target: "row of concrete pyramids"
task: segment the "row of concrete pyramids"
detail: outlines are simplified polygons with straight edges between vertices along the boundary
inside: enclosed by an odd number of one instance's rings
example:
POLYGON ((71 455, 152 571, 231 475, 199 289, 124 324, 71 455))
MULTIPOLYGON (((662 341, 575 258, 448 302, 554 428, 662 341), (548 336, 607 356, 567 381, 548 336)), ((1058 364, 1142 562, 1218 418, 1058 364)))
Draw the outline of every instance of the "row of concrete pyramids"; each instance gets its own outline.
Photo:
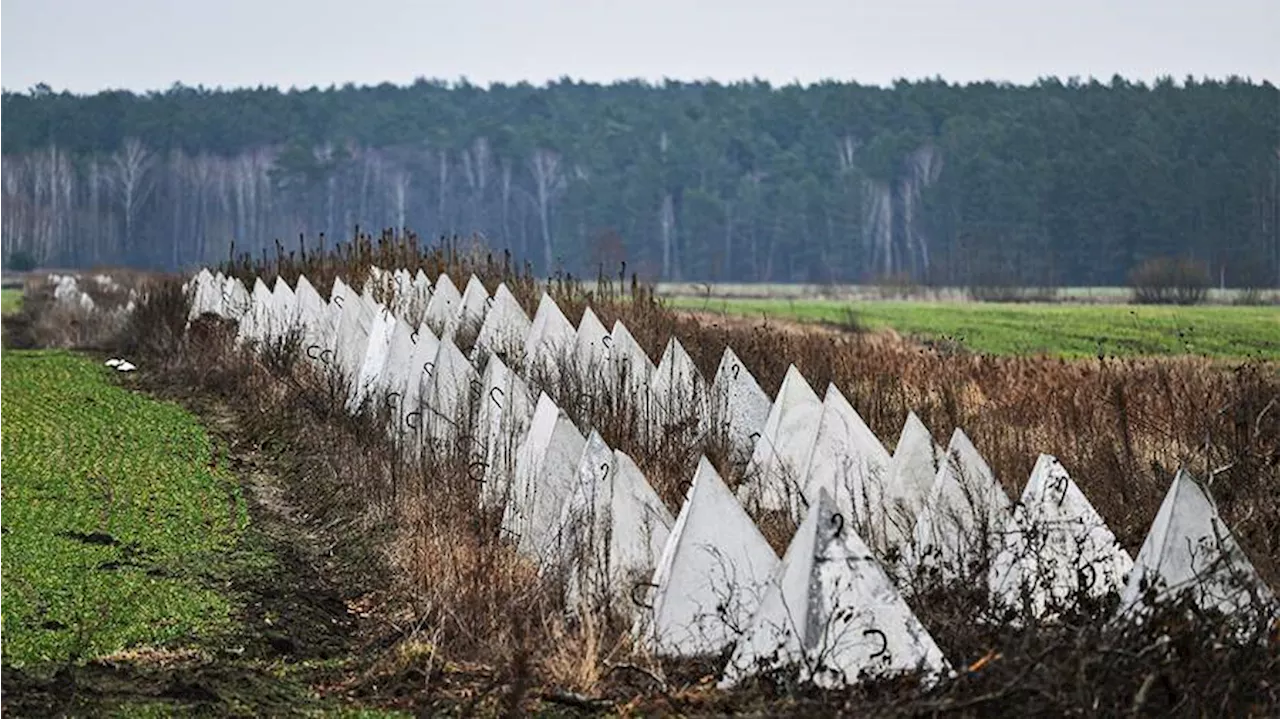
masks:
POLYGON ((1059 462, 1042 454, 1019 503, 1012 503, 969 438, 958 428, 944 451, 912 413, 891 456, 834 384, 821 400, 793 365, 771 401, 729 348, 709 384, 674 337, 656 367, 620 321, 609 332, 589 308, 576 328, 545 293, 531 321, 503 284, 491 296, 475 276, 460 293, 449 278, 375 271, 362 294, 336 280, 327 302, 303 276, 294 289, 279 279, 272 290, 259 280, 250 293, 239 281, 202 272, 194 281, 192 317, 208 312, 239 320, 239 338, 260 341, 299 331, 309 359, 352 380, 348 408, 381 396, 397 404, 392 431, 411 436, 413 444, 452 441, 470 425, 483 502, 502 511, 504 532, 546 571, 563 572, 572 604, 609 607, 633 615, 637 640, 656 654, 711 655, 737 642, 725 682, 780 664, 799 664, 817 684, 839 685, 872 675, 913 670, 937 677, 948 670, 941 652, 905 602, 919 580, 962 581, 983 565, 994 604, 1045 619, 1082 597, 1122 592, 1122 613, 1138 611, 1153 580, 1170 592, 1194 587, 1201 605, 1236 613, 1248 597, 1274 601, 1220 520, 1206 492, 1184 472, 1176 478, 1139 555, 1137 567, 1059 462), (749 467, 736 497, 703 457, 678 516, 674 518, 629 456, 608 446, 596 431, 582 432, 545 392, 534 398, 533 386, 555 386, 565 372, 578 372, 589 388, 643 399, 646 418, 636 432, 658 433, 673 420, 725 431, 734 455, 749 467), (746 510, 788 513, 800 526, 781 563, 746 510), (470 359, 452 341, 468 325, 477 333, 470 359), (394 289, 385 305, 373 300, 375 283, 386 280, 394 289))

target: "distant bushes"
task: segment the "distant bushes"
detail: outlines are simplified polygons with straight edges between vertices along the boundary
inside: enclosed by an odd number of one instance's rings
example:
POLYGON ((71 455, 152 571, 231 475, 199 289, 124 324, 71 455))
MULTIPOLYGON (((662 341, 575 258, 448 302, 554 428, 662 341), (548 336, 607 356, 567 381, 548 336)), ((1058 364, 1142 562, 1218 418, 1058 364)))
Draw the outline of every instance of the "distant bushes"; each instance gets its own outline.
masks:
POLYGON ((1026 303, 1033 302, 1044 303, 1055 302, 1060 299, 1058 287, 1049 286, 1025 286, 994 284, 971 285, 965 290, 972 300, 980 302, 1007 303, 1026 303))
POLYGON ((1188 305, 1199 304, 1205 300, 1210 284, 1210 277, 1207 269, 1203 263, 1187 258, 1156 257, 1143 261, 1129 273, 1129 284, 1133 293, 1133 302, 1141 304, 1169 304, 1188 305))
POLYGON ((1030 276, 997 267, 983 267, 974 271, 965 290, 971 300, 981 302, 1007 303, 1054 302, 1059 299, 1059 289, 1049 278, 1038 273, 1030 276))
POLYGON ((33 254, 24 250, 18 250, 9 254, 3 263, 10 271, 19 272, 27 272, 33 270, 38 266, 38 262, 33 254))

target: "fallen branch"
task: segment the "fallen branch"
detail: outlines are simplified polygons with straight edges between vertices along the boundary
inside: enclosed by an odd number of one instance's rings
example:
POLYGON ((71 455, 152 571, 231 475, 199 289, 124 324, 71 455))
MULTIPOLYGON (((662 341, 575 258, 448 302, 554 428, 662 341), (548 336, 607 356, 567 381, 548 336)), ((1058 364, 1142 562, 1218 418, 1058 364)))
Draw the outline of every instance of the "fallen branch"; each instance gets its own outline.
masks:
POLYGON ((608 699, 588 696, 570 692, 554 691, 552 692, 542 692, 537 695, 539 700, 571 707, 587 711, 598 712, 607 710, 613 707, 614 702, 608 699))

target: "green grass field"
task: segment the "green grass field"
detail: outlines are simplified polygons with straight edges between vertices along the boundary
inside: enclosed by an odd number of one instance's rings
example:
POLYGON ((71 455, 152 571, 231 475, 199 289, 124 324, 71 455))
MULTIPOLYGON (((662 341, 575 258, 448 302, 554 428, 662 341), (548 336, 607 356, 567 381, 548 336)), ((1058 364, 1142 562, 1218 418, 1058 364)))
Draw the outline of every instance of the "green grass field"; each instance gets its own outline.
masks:
POLYGON ((245 504, 227 473, 214 468, 210 440, 195 418, 176 405, 156 401, 112 385, 108 369, 87 358, 63 352, 3 352, 3 453, 6 464, 3 488, 3 658, 5 666, 77 663, 130 647, 167 645, 216 636, 230 625, 232 606, 227 596, 211 588, 225 558, 248 526, 245 504))
POLYGON ((0 314, 7 315, 18 312, 21 308, 23 295, 23 290, 8 288, 0 290, 0 314))
POLYGON ((863 326, 871 329, 890 328, 911 337, 953 340, 974 351, 995 354, 1042 354, 1067 357, 1172 355, 1191 354, 1222 358, 1247 358, 1280 359, 1280 309, 1267 307, 1204 306, 1184 307, 1120 305, 954 303, 899 301, 850 302, 830 300, 789 300, 707 299, 684 297, 668 300, 678 308, 846 325, 851 315, 863 326))

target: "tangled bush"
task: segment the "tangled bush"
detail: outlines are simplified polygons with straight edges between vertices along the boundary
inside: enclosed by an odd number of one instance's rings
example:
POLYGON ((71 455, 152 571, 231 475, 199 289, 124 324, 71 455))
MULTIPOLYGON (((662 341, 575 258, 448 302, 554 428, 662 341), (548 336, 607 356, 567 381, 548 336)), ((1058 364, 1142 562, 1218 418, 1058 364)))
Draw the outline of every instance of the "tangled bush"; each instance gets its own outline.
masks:
POLYGON ((1204 301, 1210 284, 1209 272, 1202 262, 1186 258, 1157 257, 1144 261, 1130 272, 1129 283, 1133 293, 1133 302, 1141 304, 1170 304, 1189 305, 1198 304, 1204 301))

